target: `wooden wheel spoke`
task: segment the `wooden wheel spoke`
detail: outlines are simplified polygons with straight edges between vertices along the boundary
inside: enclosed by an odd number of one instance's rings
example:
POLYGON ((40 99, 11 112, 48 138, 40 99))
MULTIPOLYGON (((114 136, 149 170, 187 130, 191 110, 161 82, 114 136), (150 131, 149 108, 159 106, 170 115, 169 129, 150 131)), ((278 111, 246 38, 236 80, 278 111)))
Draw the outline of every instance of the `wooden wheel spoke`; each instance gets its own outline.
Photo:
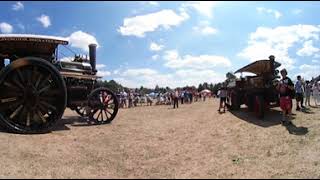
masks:
POLYGON ((19 82, 16 78, 13 78, 14 85, 15 83, 19 88, 24 89, 24 85, 19 82))

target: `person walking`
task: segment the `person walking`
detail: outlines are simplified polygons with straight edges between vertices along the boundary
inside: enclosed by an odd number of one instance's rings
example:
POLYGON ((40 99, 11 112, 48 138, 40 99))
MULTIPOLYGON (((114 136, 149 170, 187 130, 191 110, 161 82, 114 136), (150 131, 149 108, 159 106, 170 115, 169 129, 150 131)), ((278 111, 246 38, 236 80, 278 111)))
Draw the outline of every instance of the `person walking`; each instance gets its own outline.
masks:
POLYGON ((310 81, 306 81, 305 90, 305 98, 306 96, 305 101, 305 106, 310 106, 310 102, 311 90, 312 88, 310 84, 310 81))
POLYGON ((299 111, 301 110, 301 108, 306 108, 303 105, 303 84, 301 80, 301 76, 299 74, 297 77, 297 81, 295 85, 296 99, 296 110, 299 111), (300 109, 299 103, 301 106, 301 107, 300 109))
POLYGON ((282 111, 282 118, 281 123, 282 125, 286 125, 290 123, 291 121, 292 102, 292 97, 290 96, 294 93, 292 93, 294 90, 294 85, 289 77, 287 77, 287 73, 286 69, 282 69, 280 72, 282 76, 282 78, 278 84, 277 87, 278 92, 279 90, 280 98, 280 107, 282 111), (288 116, 288 120, 286 120, 286 116, 288 116))

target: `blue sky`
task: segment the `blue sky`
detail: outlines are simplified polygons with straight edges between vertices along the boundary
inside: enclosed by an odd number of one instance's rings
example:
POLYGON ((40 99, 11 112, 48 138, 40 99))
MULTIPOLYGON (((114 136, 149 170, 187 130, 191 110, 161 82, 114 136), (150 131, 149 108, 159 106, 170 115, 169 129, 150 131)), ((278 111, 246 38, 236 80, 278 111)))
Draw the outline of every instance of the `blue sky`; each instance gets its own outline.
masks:
MULTIPOLYGON (((276 56, 276 60, 289 70, 289 76, 294 80, 296 75, 301 74, 306 80, 320 74, 320 47, 319 42, 320 26, 320 6, 320 2, 212 2, 188 2, 184 1, 172 2, 139 1, 123 2, 1 2, 0 11, 0 33, 53 35, 68 38, 70 42, 68 46, 78 53, 86 54, 88 43, 98 43, 97 53, 99 73, 106 80, 114 79, 124 85, 130 87, 138 87, 143 86, 152 88, 156 85, 173 87, 189 85, 197 85, 203 82, 216 83, 224 80, 226 72, 234 71, 255 60, 265 59, 272 54, 276 56)), ((61 58, 67 58, 73 55, 62 50, 61 58)))

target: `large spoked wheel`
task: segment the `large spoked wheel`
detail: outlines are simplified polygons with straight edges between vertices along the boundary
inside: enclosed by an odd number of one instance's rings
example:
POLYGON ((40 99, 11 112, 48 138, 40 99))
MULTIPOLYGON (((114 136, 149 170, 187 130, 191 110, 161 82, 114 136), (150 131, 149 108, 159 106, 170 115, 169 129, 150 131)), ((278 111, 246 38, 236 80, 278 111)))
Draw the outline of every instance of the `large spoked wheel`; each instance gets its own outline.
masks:
POLYGON ((62 118, 62 116, 66 107, 67 97, 66 90, 66 86, 63 79, 60 74, 53 65, 43 59, 32 57, 26 57, 14 61, 0 72, 0 123, 10 131, 16 133, 45 133, 50 131, 56 121, 62 118))
POLYGON ((90 121, 95 123, 96 124, 106 124, 111 122, 115 117, 117 115, 118 109, 119 104, 117 98, 114 93, 106 88, 100 88, 96 89, 90 94, 88 98, 90 110, 89 119, 90 121))

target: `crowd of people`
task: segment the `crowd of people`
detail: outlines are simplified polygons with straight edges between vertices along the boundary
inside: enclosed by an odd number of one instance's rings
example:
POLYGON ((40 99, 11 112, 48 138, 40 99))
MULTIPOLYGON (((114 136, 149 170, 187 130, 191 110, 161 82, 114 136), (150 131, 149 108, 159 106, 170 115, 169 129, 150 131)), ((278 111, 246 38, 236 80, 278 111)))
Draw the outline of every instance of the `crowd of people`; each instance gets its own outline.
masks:
POLYGON ((285 125, 291 123, 292 105, 292 101, 295 97, 296 101, 296 111, 302 111, 307 108, 305 107, 307 106, 311 106, 310 101, 310 100, 311 95, 314 99, 315 106, 316 106, 320 105, 320 93, 319 95, 320 89, 320 81, 313 81, 313 83, 310 82, 312 81, 303 81, 300 75, 298 76, 295 85, 292 81, 287 75, 288 74, 285 68, 280 71, 282 78, 277 87, 278 92, 279 90, 280 100, 280 107, 282 110, 283 117, 282 118, 282 124, 285 125))
POLYGON ((178 108, 179 104, 190 104, 193 102, 202 101, 200 100, 205 101, 207 97, 211 97, 211 93, 203 93, 196 91, 198 90, 190 89, 185 89, 177 88, 173 91, 172 91, 164 93, 158 93, 154 95, 153 96, 149 94, 143 95, 130 90, 126 92, 127 91, 122 91, 117 94, 118 99, 120 104, 119 107, 122 108, 130 108, 144 105, 146 102, 147 106, 152 106, 153 104, 158 105, 172 105, 174 109, 175 108, 178 108))

